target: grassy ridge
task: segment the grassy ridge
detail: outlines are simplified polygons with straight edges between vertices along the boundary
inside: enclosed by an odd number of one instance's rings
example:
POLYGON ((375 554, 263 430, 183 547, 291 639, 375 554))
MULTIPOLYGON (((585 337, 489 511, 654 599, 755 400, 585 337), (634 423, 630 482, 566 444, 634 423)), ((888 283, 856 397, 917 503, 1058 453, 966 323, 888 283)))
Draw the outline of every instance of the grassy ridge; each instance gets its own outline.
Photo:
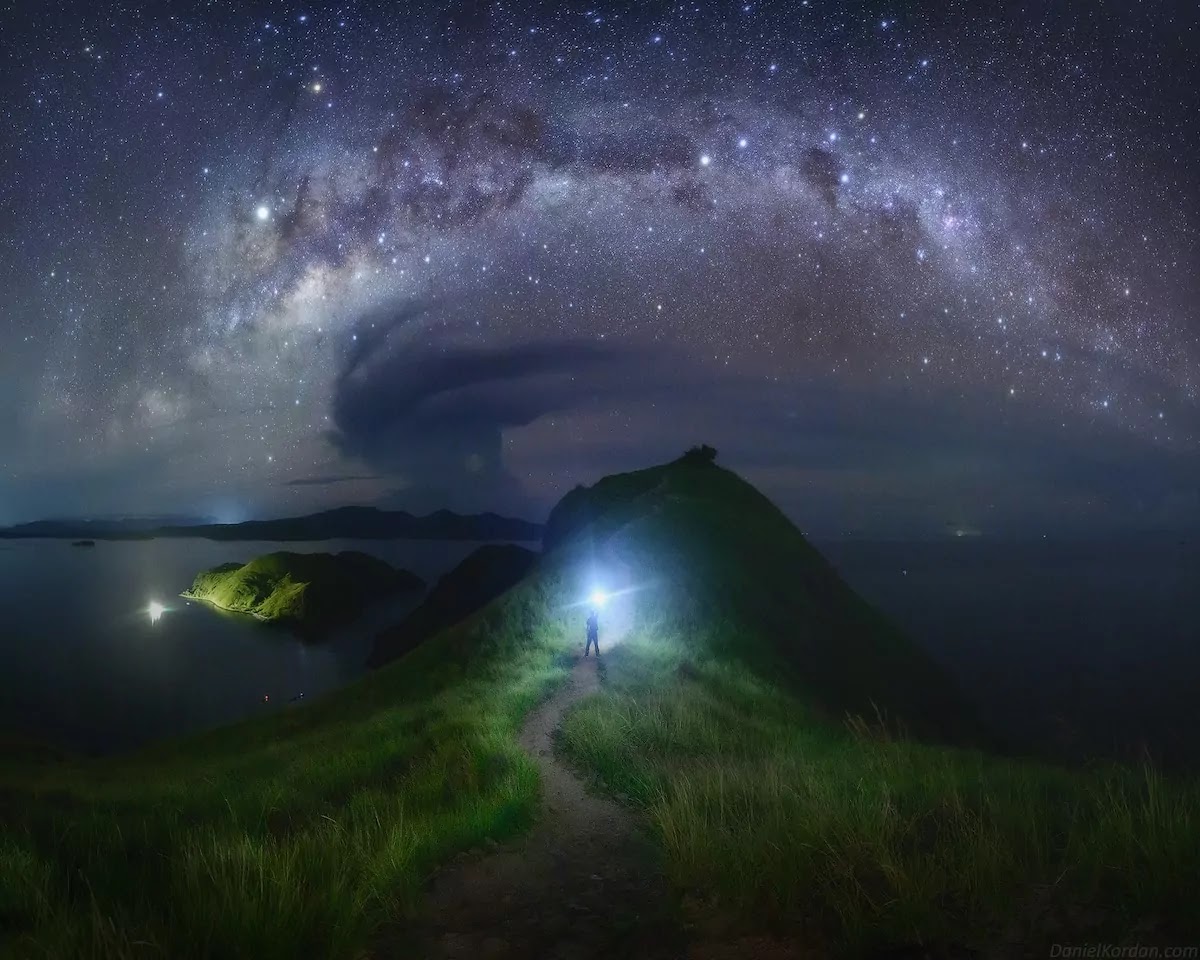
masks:
POLYGON ((434 639, 405 660, 314 704, 124 758, 34 765, 21 761, 0 766, 0 956, 69 958, 158 957, 353 957, 381 924, 402 922, 414 907, 429 866, 463 848, 524 827, 537 801, 537 773, 514 741, 522 717, 562 674, 565 621, 547 615, 546 579, 502 600, 467 623, 434 639))
POLYGON ((613 478, 571 495, 547 525, 557 549, 507 595, 358 684, 304 707, 121 759, 89 763, 0 762, 0 954, 18 957, 354 957, 382 925, 406 923, 429 867, 455 851, 525 826, 536 802, 536 771, 514 742, 522 716, 563 674, 562 655, 582 641, 579 599, 598 581, 614 594, 602 617, 605 690, 567 716, 563 744, 578 762, 644 807, 662 845, 686 918, 702 927, 779 932, 843 954, 914 941, 986 946, 1009 934, 1027 942, 1186 939, 1200 934, 1200 785, 1118 767, 1072 771, 899 738, 901 727, 946 740, 975 741, 980 729, 944 674, 848 590, 773 505, 737 477, 714 467, 680 464, 613 478))
POLYGON ((975 744, 987 739, 974 713, 944 671, 870 605, 857 596, 769 499, 734 473, 706 463, 692 464, 685 458, 672 464, 605 478, 592 487, 571 491, 552 512, 547 524, 548 543, 569 542, 571 551, 588 556, 591 567, 635 584, 641 592, 629 609, 639 615, 669 613, 680 637, 694 651, 740 663, 765 676, 776 677, 804 694, 816 712, 839 723, 847 711, 901 718, 907 730, 932 738, 975 744))
MULTIPOLYGON (((607 655, 605 692, 570 713, 563 728, 567 751, 611 788, 642 804, 663 846, 669 871, 687 907, 688 919, 702 928, 754 932, 769 929, 848 953, 908 943, 952 943, 981 949, 1006 936, 1033 945, 1074 940, 1146 942, 1157 937, 1181 943, 1200 932, 1200 785, 1116 766, 1074 771, 892 737, 871 718, 839 728, 816 717, 808 705, 738 664, 694 656, 695 642, 664 626, 628 638, 607 655)), ((731 638, 710 637, 715 647, 731 638)))
POLYGON ((547 532, 586 549, 594 569, 628 572, 640 589, 617 599, 607 617, 605 691, 569 713, 563 729, 566 750, 610 787, 642 804, 656 830, 689 921, 705 928, 779 932, 846 953, 912 943, 951 943, 983 950, 1005 936, 1028 943, 1194 937, 1200 933, 1200 783, 1117 767, 1071 770, 907 738, 910 730, 949 744, 987 743, 987 738, 943 674, 848 588, 766 499, 726 470, 678 464, 605 480, 563 502, 582 527, 552 516, 547 532))

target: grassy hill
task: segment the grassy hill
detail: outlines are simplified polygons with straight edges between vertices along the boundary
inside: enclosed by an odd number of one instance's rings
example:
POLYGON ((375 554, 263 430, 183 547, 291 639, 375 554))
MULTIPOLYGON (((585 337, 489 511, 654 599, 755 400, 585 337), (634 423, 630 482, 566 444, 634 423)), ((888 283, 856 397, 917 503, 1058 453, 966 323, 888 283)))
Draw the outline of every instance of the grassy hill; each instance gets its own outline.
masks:
POLYGON ((406 571, 397 570, 377 558, 359 552, 349 551, 333 554, 306 554, 280 551, 262 556, 244 564, 228 563, 198 574, 183 596, 207 602, 225 610, 249 614, 267 622, 284 622, 301 628, 316 629, 353 616, 366 604, 398 591, 419 589, 424 585, 420 578, 406 571))
POLYGON ((936 742, 974 740, 979 728, 944 675, 844 585, 773 505, 738 477, 697 456, 609 479, 566 496, 547 524, 547 552, 526 578, 466 619, 353 685, 304 707, 121 758, 100 761, 0 759, 0 954, 21 957, 357 957, 384 926, 401 943, 431 867, 455 852, 525 827, 538 802, 537 773, 514 739, 524 714, 562 678, 566 661, 582 648, 585 598, 597 587, 612 595, 600 618, 605 688, 566 717, 562 746, 577 763, 643 810, 663 851, 682 922, 699 940, 716 931, 747 930, 818 953, 855 954, 919 943, 981 950, 1014 941, 1037 953, 1051 942, 1195 942, 1200 907, 1200 784, 1116 766, 1068 770, 936 742))
POLYGON ((618 632, 605 646, 606 690, 567 717, 564 749, 612 790, 642 805, 655 828, 679 894, 683 921, 699 936, 771 931, 782 939, 854 954, 921 945, 934 951, 982 950, 1006 939, 1035 951, 1070 940, 1182 942, 1200 930, 1200 821, 1191 812, 1200 784, 1115 765, 1075 770, 988 754, 989 738, 943 673, 850 589, 770 501, 734 474, 693 455, 663 466, 607 478, 566 496, 547 521, 547 546, 617 583, 618 595, 605 616, 618 632))
POLYGON ((729 659, 780 679, 804 693, 810 705, 838 723, 848 712, 892 721, 917 734, 979 745, 987 736, 948 676, 872 607, 856 595, 772 502, 735 474, 692 454, 666 465, 605 478, 592 487, 573 490, 553 510, 547 523, 546 546, 549 551, 564 543, 590 555, 590 566, 611 570, 647 596, 630 598, 644 631, 644 616, 652 616, 654 630, 670 622, 685 641, 689 655, 729 659))
POLYGON ((546 616, 553 580, 528 586, 363 680, 312 703, 122 757, 39 761, 27 751, 0 755, 0 958, 237 958, 356 957, 381 928, 404 923, 419 907, 426 873, 453 854, 527 826, 538 798, 537 773, 514 739, 523 717, 564 674, 558 656, 567 646, 564 620, 546 616))

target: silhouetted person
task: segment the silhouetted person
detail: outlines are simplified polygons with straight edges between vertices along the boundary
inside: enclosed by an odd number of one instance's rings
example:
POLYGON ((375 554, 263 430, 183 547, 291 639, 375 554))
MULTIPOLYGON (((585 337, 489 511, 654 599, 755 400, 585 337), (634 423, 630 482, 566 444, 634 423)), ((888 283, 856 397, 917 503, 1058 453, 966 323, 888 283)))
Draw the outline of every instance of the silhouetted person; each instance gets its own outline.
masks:
POLYGON ((586 634, 587 638, 585 648, 585 657, 587 657, 594 644, 597 656, 599 656, 598 635, 598 611, 592 610, 587 618, 586 627, 586 634))

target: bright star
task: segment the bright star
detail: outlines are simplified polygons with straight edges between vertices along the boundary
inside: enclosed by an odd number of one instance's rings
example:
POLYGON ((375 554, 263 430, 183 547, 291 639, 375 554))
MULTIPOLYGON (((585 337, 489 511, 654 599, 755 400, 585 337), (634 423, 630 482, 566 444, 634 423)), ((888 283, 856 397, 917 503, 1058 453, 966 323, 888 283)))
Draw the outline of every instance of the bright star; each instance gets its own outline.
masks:
POLYGON ((255 211, 257 219, 260 221, 265 221, 269 219, 270 215, 270 208, 265 205, 259 205, 255 211))

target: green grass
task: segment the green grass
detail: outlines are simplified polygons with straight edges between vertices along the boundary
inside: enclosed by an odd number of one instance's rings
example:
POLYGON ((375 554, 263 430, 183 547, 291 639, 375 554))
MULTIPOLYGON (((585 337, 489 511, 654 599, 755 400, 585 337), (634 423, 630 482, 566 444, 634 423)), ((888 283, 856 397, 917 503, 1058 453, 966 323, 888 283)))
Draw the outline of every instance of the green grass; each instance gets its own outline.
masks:
POLYGON ((516 589, 365 680, 312 704, 125 758, 88 762, 0 758, 0 956, 71 958, 353 958, 385 928, 404 941, 430 869, 457 851, 524 829, 537 805, 537 772, 514 739, 525 713, 563 676, 563 652, 581 645, 584 610, 570 605, 600 580, 615 595, 603 615, 604 690, 567 715, 563 746, 579 764, 642 807, 660 843, 685 919, 711 934, 772 931, 838 955, 915 942, 989 948, 1008 935, 1025 942, 1193 942, 1200 933, 1200 783, 1117 766, 1070 770, 961 747, 980 738, 978 723, 941 671, 846 587, 769 501, 727 470, 682 464, 616 477, 570 495, 547 526, 557 547, 516 589))
MULTIPOLYGON (((694 924, 752 932, 768 929, 850 954, 899 943, 953 943, 982 949, 1007 934, 1033 944, 1074 939, 1116 941, 1200 934, 1200 784, 1118 766, 1075 770, 894 738, 872 717, 838 727, 820 719, 799 699, 742 666, 722 659, 695 657, 696 640, 661 626, 630 637, 607 654, 605 691, 570 712, 564 726, 565 747, 580 764, 643 807, 665 852, 668 870, 694 924)), ((718 647, 731 638, 708 637, 718 647)))
POLYGON ((443 634, 393 667, 311 705, 123 758, 39 764, 14 760, 0 766, 0 955, 26 958, 353 957, 384 924, 403 924, 414 913, 429 869, 455 852, 519 830, 529 822, 539 792, 535 767, 514 741, 523 715, 561 678, 565 622, 548 615, 543 584, 532 584, 456 629, 443 634))
POLYGON ((847 711, 870 714, 877 708, 904 720, 906 728, 920 735, 976 743, 986 736, 970 708, 942 669, 868 604, 856 595, 772 502, 734 473, 715 467, 677 463, 605 478, 594 486, 571 491, 549 515, 546 537, 562 542, 596 568, 642 588, 634 606, 639 613, 653 611, 675 626, 690 649, 744 664, 762 675, 777 677, 804 694, 815 710, 839 722, 847 711))
POLYGON ((689 921, 703 929, 772 930, 849 955, 895 944, 953 943, 984 950, 1007 935, 1038 946, 1054 941, 1123 941, 1200 936, 1200 782, 1115 766, 1068 769, 1028 760, 1002 758, 965 745, 987 745, 988 738, 944 674, 847 587, 766 498, 728 471, 680 464, 611 478, 569 496, 547 525, 549 533, 586 551, 594 569, 629 572, 644 588, 629 596, 624 635, 606 647, 604 692, 567 715, 564 746, 581 765, 646 809, 689 921))

